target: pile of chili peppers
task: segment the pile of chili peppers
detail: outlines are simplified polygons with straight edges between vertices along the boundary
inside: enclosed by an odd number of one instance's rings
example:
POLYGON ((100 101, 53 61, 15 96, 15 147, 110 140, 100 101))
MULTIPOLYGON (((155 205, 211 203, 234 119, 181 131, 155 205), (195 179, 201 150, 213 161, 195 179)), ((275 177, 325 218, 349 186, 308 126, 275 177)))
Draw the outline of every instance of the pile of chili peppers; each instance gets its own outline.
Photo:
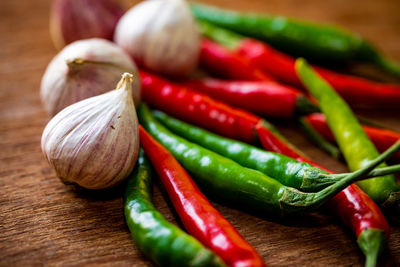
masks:
POLYGON ((393 154, 392 161, 400 160, 400 134, 390 130, 360 124, 349 107, 368 107, 395 106, 400 103, 400 86, 375 82, 362 78, 337 73, 321 67, 311 67, 302 59, 298 60, 277 50, 265 42, 294 55, 309 56, 311 51, 315 59, 340 61, 355 60, 371 62, 396 75, 400 75, 400 67, 383 57, 367 42, 333 28, 307 26, 287 19, 282 30, 274 30, 271 26, 278 18, 229 12, 204 5, 192 4, 193 11, 198 20, 203 39, 201 43, 200 66, 214 76, 193 80, 171 81, 140 69, 143 103, 138 109, 142 150, 136 168, 128 180, 124 201, 126 219, 135 241, 142 250, 159 265, 178 266, 265 266, 265 262, 255 249, 240 234, 211 204, 202 192, 233 207, 252 211, 265 216, 279 216, 323 208, 327 208, 355 233, 359 247, 366 257, 366 266, 376 266, 379 256, 385 248, 389 235, 389 225, 381 210, 387 211, 396 217, 400 215, 400 188, 392 174, 399 170, 399 166, 386 166, 383 161, 393 154), (260 116, 293 119, 301 118, 303 124, 323 148, 338 158, 339 150, 326 140, 337 144, 352 173, 336 174, 311 160, 281 135, 273 125, 260 116), (151 164, 160 179, 184 227, 190 235, 167 222, 151 203, 151 164), (339 51, 324 45, 317 35, 326 30, 328 38, 347 44, 339 51), (289 30, 294 30, 304 38, 291 40, 282 36, 289 30), (269 28, 270 34, 263 35, 266 31, 259 31, 257 27, 269 28), (290 51, 290 47, 296 47, 298 51, 290 51), (152 112, 147 105, 157 110, 152 112), (365 178, 357 184, 352 183, 365 178))

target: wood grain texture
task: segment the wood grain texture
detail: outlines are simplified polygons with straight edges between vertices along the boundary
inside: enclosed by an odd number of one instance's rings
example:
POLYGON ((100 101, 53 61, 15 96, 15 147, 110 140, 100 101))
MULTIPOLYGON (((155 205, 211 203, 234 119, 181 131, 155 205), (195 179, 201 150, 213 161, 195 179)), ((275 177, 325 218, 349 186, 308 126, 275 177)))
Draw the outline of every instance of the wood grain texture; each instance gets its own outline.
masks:
MULTIPOLYGON (((120 189, 116 189, 111 192, 89 192, 64 186, 57 178, 40 151, 40 137, 48 118, 40 102, 39 89, 41 77, 48 63, 56 53, 48 32, 48 19, 50 0, 1 0, 0 5, 0 200, 0 266, 69 266, 84 265, 107 266, 151 266, 151 264, 134 245, 124 222, 120 189)), ((215 203, 216 207, 264 257, 269 266, 362 266, 364 260, 351 233, 336 218, 325 212, 305 214, 278 222, 272 221, 215 203)), ((224 7, 250 11, 263 11, 328 23, 335 23, 359 32, 374 42, 386 53, 400 62, 400 4, 398 0, 377 1, 373 0, 358 1, 338 0, 315 1, 311 0, 257 0, 247 1, 209 0, 205 1, 224 7)), ((345 167, 311 145, 290 122, 277 122, 279 129, 292 141, 318 162, 335 171, 344 171, 345 167)), ((386 266, 400 265, 400 226, 391 226, 391 236, 388 252, 380 263, 386 266)), ((390 127, 400 130, 399 112, 363 111, 362 114, 390 127)), ((169 202, 157 185, 155 189, 154 198, 155 205, 170 221, 179 224, 169 202)), ((128 6, 134 2, 126 0, 128 6)))

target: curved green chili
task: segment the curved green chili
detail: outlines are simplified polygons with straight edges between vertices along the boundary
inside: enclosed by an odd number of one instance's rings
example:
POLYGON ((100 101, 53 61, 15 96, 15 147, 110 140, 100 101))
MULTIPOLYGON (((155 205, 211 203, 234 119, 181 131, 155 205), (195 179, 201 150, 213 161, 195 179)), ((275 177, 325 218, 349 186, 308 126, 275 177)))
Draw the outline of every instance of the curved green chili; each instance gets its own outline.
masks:
POLYGON ((218 256, 201 245, 197 240, 166 220, 154 207, 151 200, 152 191, 151 168, 141 149, 137 164, 133 172, 128 179, 124 196, 124 208, 125 218, 134 240, 138 247, 150 258, 158 265, 167 266, 225 266, 218 256))
MULTIPOLYGON (((186 139, 223 156, 233 160, 243 166, 248 168, 257 170, 278 181, 284 185, 308 192, 314 192, 322 189, 349 175, 349 173, 339 174, 331 174, 308 163, 298 161, 284 155, 263 150, 251 145, 217 135, 201 128, 186 123, 169 116, 161 111, 153 111, 154 117, 172 132, 186 139)), ((377 169, 370 172, 368 176, 371 177, 379 176, 383 174, 392 173, 400 171, 400 165, 377 169)))
POLYGON ((332 185, 325 188, 319 192, 311 193, 307 193, 301 192, 294 188, 285 186, 271 178, 258 171, 244 167, 233 161, 186 140, 171 133, 155 119, 146 105, 142 103, 139 108, 138 113, 142 126, 156 139, 166 148, 171 152, 174 156, 188 171, 192 173, 197 183, 201 187, 216 197, 242 206, 271 214, 280 215, 291 213, 316 209, 347 186, 359 179, 365 174, 371 171, 377 165, 400 148, 400 142, 379 157, 362 170, 353 173, 332 185))
POLYGON ((400 76, 400 65, 397 63, 383 56, 374 46, 357 34, 352 33, 340 27, 327 25, 320 25, 281 16, 276 16, 265 14, 244 13, 222 9, 206 5, 195 3, 191 3, 191 9, 196 18, 204 20, 247 36, 253 37, 262 40, 283 51, 296 56, 302 56, 322 62, 327 62, 346 63, 357 60, 374 64, 383 69, 395 75, 400 76))
MULTIPOLYGON (((378 151, 370 140, 347 104, 331 87, 328 83, 323 80, 319 75, 314 72, 304 59, 298 59, 295 64, 297 73, 305 86, 310 92, 319 102, 320 107, 323 112, 347 163, 350 170, 354 171, 365 166, 379 155, 378 151)), ((392 174, 381 178, 375 178, 357 183, 376 203, 386 206, 395 205, 399 209, 400 195, 400 188, 392 174)), ((380 166, 386 166, 383 162, 380 166)))

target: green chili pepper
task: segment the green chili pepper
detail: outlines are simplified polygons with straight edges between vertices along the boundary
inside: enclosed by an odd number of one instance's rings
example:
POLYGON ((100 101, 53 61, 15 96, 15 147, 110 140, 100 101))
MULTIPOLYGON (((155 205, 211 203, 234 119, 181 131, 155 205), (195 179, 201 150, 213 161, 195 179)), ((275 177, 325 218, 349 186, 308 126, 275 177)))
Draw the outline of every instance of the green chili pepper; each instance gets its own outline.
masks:
POLYGON ((329 186, 318 192, 312 193, 307 193, 301 192, 294 188, 285 186, 271 178, 258 171, 244 167, 233 161, 186 140, 171 133, 155 119, 146 105, 142 103, 139 108, 138 113, 141 124, 149 133, 171 152, 174 156, 188 171, 192 173, 197 184, 212 195, 223 200, 251 209, 270 214, 281 215, 291 213, 316 209, 347 186, 360 178, 367 173, 374 169, 374 167, 400 148, 400 141, 393 147, 384 153, 367 167, 351 174, 345 178, 329 186))
POLYGON ((328 179, 320 183, 312 183, 314 177, 321 172, 321 170, 307 163, 302 163, 283 155, 277 153, 269 152, 247 144, 234 140, 222 137, 200 128, 188 124, 173 118, 159 111, 153 112, 157 120, 164 124, 168 129, 190 141, 198 144, 223 156, 231 159, 245 167, 257 170, 277 180, 281 183, 285 185, 306 191, 316 191, 335 182, 335 179, 328 179), (312 177, 311 182, 306 178, 312 177))
POLYGON ((225 10, 201 4, 192 3, 191 6, 192 11, 196 18, 201 19, 242 34, 262 40, 283 51, 298 56, 303 56, 317 61, 326 62, 346 63, 352 61, 361 61, 371 63, 395 75, 400 76, 400 68, 399 64, 383 56, 368 42, 358 35, 336 26, 320 25, 293 19, 281 16, 274 16, 265 14, 243 13, 225 10))
MULTIPOLYGON (((331 174, 308 163, 299 162, 289 157, 276 153, 263 150, 251 145, 217 135, 201 128, 186 123, 171 117, 164 113, 159 111, 153 111, 154 117, 172 132, 186 139, 223 156, 233 160, 243 166, 252 169, 257 170, 278 181, 284 185, 308 192, 314 192, 322 189, 349 175, 348 173, 342 174, 331 174)), ((368 176, 371 177, 379 176, 384 174, 398 172, 400 169, 400 165, 377 169, 370 172, 368 176)))
MULTIPOLYGON (((359 169, 365 166, 379 155, 377 150, 366 134, 346 102, 332 89, 330 85, 314 72, 304 59, 298 59, 295 64, 297 73, 305 86, 315 98, 319 101, 319 105, 327 120, 328 125, 331 129, 349 167, 353 171, 359 169)), ((384 205, 386 207, 394 205, 399 209, 400 199, 400 188, 392 174, 381 178, 375 178, 357 183, 376 203, 384 205)), ((386 166, 384 163, 379 166, 386 166)))
POLYGON ((174 225, 165 220, 162 214, 155 210, 151 200, 151 191, 152 187, 151 174, 151 168, 141 149, 137 164, 127 183, 124 198, 124 204, 125 218, 134 240, 138 247, 150 258, 158 265, 165 266, 225 266, 218 256, 201 245, 197 240, 174 225))

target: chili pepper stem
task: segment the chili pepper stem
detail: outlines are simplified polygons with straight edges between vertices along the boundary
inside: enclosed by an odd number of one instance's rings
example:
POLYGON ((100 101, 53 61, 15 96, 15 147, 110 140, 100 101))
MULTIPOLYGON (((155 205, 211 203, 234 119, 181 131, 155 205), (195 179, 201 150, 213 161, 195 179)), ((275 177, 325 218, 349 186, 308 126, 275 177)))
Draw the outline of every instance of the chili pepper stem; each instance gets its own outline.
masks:
POLYGON ((340 151, 336 146, 332 144, 319 134, 307 121, 304 117, 303 117, 299 119, 299 122, 301 127, 310 138, 310 139, 318 145, 321 149, 325 151, 329 154, 336 159, 338 159, 340 155, 340 151))
POLYGON ((298 97, 296 101, 296 111, 295 113, 299 115, 304 115, 317 112, 321 112, 320 111, 319 107, 313 104, 305 95, 302 95, 298 97))
MULTIPOLYGON (((371 178, 391 174, 398 172, 400 172, 400 164, 396 164, 396 165, 389 166, 375 169, 368 173, 367 178, 371 178)), ((324 175, 326 174, 320 173, 318 178, 323 179, 328 179, 330 178, 335 179, 339 179, 346 176, 350 174, 351 173, 332 174, 324 175)))
POLYGON ((304 175, 300 189, 305 192, 315 192, 323 189, 333 184, 342 179, 347 178, 348 174, 341 176, 337 177, 333 175, 326 173, 322 173, 319 171, 311 170, 309 171, 307 170, 304 175))
POLYGON ((349 185, 357 180, 366 179, 367 174, 393 154, 400 149, 400 141, 398 141, 386 151, 373 160, 369 162, 366 166, 352 173, 345 178, 326 188, 318 192, 314 193, 305 193, 301 194, 301 192, 293 188, 287 188, 285 193, 280 200, 280 203, 282 207, 282 210, 286 210, 286 212, 290 212, 293 210, 298 210, 300 206, 308 209, 306 210, 317 208, 323 204, 329 199, 335 195, 349 185))
MULTIPOLYGON (((335 183, 340 180, 345 178, 353 173, 347 173, 333 174, 323 173, 312 169, 304 173, 304 177, 302 182, 301 189, 303 191, 311 191, 310 188, 311 188, 315 191, 322 189, 335 183)), ((377 177, 395 173, 400 172, 400 164, 375 169, 368 173, 365 179, 377 177)))

